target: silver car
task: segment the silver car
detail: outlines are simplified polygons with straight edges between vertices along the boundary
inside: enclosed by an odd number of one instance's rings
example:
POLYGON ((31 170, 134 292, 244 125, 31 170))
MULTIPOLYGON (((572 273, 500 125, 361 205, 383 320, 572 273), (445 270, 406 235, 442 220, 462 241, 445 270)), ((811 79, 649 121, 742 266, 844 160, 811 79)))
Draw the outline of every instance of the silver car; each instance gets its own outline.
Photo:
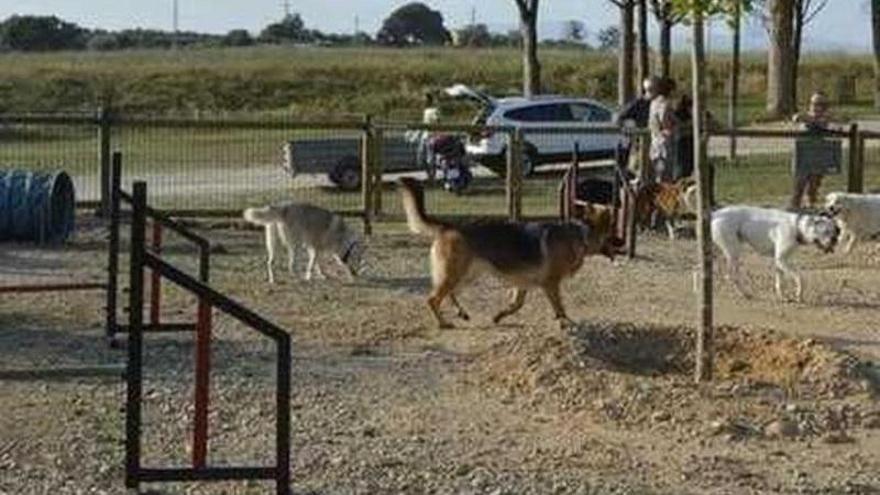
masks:
MULTIPOLYGON (((481 107, 473 122, 478 125, 523 127, 527 129, 524 134, 525 148, 523 159, 523 174, 528 177, 539 165, 564 162, 571 159, 574 147, 578 147, 580 158, 584 160, 612 158, 622 135, 615 133, 589 133, 589 127, 608 127, 614 123, 614 110, 605 105, 592 99, 549 95, 542 95, 529 98, 519 97, 495 98, 464 85, 458 84, 444 90, 451 97, 470 99, 481 107), (540 128, 553 128, 553 132, 541 132, 540 128), (564 131, 570 126, 571 132, 564 131)), ((466 147, 467 154, 483 165, 497 172, 503 172, 504 168, 507 140, 504 134, 486 132, 469 137, 466 147)))

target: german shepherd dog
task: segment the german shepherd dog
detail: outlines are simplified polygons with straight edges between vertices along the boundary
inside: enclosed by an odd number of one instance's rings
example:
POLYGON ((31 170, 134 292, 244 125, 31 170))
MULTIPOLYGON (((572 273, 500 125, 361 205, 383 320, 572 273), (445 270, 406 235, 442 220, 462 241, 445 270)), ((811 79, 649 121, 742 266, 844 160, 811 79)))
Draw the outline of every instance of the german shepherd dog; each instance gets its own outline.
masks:
MULTIPOLYGON (((514 287, 510 304, 492 317, 495 324, 522 308, 528 289, 541 288, 548 299, 561 326, 571 325, 572 321, 567 316, 560 297, 560 282, 578 272, 586 255, 603 254, 611 258, 623 242, 613 236, 611 222, 595 227, 579 222, 553 223, 515 223, 495 221, 484 221, 463 225, 454 225, 431 218, 424 211, 423 189, 418 182, 410 178, 399 179, 408 226, 412 232, 433 237, 431 252, 431 265, 433 288, 426 302, 440 328, 451 328, 452 324, 443 318, 439 309, 447 295, 457 310, 457 317, 468 320, 469 316, 456 297, 456 291, 462 283, 473 280, 487 270, 514 287)), ((598 218, 612 219, 611 215, 592 215, 598 218)))

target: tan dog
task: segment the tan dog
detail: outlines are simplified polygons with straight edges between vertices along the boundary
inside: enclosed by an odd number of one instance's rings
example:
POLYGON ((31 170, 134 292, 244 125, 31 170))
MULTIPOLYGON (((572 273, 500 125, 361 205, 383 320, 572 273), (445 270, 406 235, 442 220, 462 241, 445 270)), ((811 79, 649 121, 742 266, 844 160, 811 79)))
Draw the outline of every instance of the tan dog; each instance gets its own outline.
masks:
POLYGON ((440 328, 453 327, 440 313, 441 302, 448 296, 462 319, 468 320, 469 316, 456 298, 456 291, 462 283, 475 279, 483 272, 491 272, 515 288, 510 305, 496 314, 492 319, 495 324, 522 308, 528 289, 541 288, 553 307, 557 321, 566 326, 572 323, 565 313, 560 296, 560 283, 581 268, 585 255, 602 254, 612 257, 622 242, 608 234, 611 228, 599 229, 578 222, 556 223, 517 223, 488 221, 464 225, 453 225, 428 217, 424 211, 423 190, 418 182, 410 178, 399 179, 408 226, 412 232, 432 236, 431 261, 433 288, 427 303, 440 328))
POLYGON ((696 182, 691 178, 683 178, 673 183, 651 183, 639 189, 636 201, 636 213, 639 223, 643 226, 647 226, 656 212, 663 216, 670 239, 675 239, 675 222, 686 214, 696 212, 696 182))

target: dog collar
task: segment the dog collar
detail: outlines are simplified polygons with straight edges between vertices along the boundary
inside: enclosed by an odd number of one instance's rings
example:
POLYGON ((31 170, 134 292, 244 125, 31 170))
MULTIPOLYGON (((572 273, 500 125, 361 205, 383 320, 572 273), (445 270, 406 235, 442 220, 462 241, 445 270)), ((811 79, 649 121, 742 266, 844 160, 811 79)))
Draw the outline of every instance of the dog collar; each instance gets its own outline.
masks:
POLYGON ((341 257, 342 262, 347 264, 348 260, 348 259, 351 255, 357 242, 356 241, 352 241, 348 246, 346 250, 342 256, 341 257))

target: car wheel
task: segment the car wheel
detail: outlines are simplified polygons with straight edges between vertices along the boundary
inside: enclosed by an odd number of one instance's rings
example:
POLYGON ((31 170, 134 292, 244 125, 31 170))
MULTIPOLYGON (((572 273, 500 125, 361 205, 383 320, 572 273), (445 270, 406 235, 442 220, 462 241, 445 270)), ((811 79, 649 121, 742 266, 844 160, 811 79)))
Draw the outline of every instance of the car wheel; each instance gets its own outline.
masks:
POLYGON ((355 191, 359 189, 361 185, 361 172, 357 157, 353 156, 346 156, 338 160, 337 163, 328 174, 330 181, 344 191, 355 191))

